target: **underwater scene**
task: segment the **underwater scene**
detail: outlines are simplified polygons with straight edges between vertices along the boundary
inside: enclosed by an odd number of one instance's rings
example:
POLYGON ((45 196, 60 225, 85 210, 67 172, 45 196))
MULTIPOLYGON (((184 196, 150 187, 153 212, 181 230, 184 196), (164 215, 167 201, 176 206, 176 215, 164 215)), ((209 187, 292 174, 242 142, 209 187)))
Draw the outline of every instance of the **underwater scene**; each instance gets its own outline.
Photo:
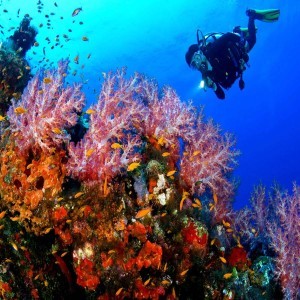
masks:
POLYGON ((209 299, 213 300, 300 299, 300 131, 298 78, 299 28, 300 4, 289 4, 278 1, 197 0, 94 0, 88 1, 0 0, 0 245, 0 299, 209 299))

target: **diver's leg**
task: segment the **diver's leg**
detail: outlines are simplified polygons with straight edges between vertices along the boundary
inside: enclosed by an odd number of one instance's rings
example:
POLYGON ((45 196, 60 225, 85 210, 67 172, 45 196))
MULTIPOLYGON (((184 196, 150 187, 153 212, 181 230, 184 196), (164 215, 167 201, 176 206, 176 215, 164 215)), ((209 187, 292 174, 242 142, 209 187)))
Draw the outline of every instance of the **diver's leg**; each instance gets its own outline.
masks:
POLYGON ((248 52, 252 49, 256 42, 256 33, 255 22, 255 18, 253 16, 249 16, 248 25, 248 35, 247 39, 248 45, 248 52))

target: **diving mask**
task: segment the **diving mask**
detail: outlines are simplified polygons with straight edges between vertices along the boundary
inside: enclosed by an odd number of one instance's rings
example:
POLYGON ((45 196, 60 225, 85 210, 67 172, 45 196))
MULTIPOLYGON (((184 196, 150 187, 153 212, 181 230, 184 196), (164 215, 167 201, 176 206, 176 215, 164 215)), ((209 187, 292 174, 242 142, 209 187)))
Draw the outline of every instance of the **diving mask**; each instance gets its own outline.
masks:
POLYGON ((205 58, 201 52, 199 51, 197 52, 195 52, 193 56, 190 64, 192 68, 196 69, 202 72, 202 73, 206 73, 207 69, 207 63, 205 58))

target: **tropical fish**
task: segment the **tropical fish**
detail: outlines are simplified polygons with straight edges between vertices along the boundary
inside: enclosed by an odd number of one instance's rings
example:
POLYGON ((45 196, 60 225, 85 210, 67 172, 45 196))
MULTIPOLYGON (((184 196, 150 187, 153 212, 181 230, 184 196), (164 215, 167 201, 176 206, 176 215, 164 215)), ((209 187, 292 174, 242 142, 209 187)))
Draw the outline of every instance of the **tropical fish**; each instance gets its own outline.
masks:
POLYGON ((136 168, 140 166, 140 162, 134 162, 132 163, 128 166, 127 171, 132 171, 136 169, 136 168))
POLYGON ((122 145, 119 143, 113 143, 111 146, 112 149, 118 149, 122 148, 122 145))
POLYGON ((80 8, 77 8, 73 11, 72 16, 73 17, 77 15, 82 11, 82 7, 78 7, 80 8))
POLYGON ((90 157, 95 150, 94 149, 90 149, 86 151, 86 156, 89 157, 90 157))
POLYGON ((74 197, 75 199, 80 197, 80 196, 84 194, 83 192, 79 192, 75 194, 74 197))
POLYGON ((18 107, 16 107, 14 111, 16 114, 20 115, 27 112, 28 111, 24 108, 20 106, 18 107))
POLYGON ((5 120, 7 118, 4 116, 0 115, 0 122, 5 120))
POLYGON ((161 156, 166 157, 170 155, 170 152, 165 152, 161 154, 163 155, 161 156))
POLYGON ((121 288, 123 287, 119 288, 115 294, 117 296, 122 292, 123 288, 121 288))
POLYGON ((62 134, 62 130, 58 128, 53 128, 52 131, 53 133, 58 134, 62 134))
POLYGON ((167 174, 167 177, 169 177, 175 174, 176 172, 176 170, 171 170, 173 171, 169 171, 167 174))
POLYGON ((147 207, 149 208, 140 209, 142 210, 138 211, 135 217, 136 219, 143 218, 145 216, 152 210, 151 207, 147 207))
POLYGON ((232 277, 232 273, 227 273, 223 275, 224 280, 225 279, 230 279, 228 278, 232 277))
POLYGON ((227 261, 224 257, 221 256, 219 257, 220 259, 224 264, 228 262, 227 261))
POLYGON ((82 39, 82 41, 89 41, 89 38, 87 36, 83 36, 82 39))
POLYGON ((43 80, 44 83, 47 84, 51 83, 52 81, 52 79, 48 77, 45 77, 43 80))

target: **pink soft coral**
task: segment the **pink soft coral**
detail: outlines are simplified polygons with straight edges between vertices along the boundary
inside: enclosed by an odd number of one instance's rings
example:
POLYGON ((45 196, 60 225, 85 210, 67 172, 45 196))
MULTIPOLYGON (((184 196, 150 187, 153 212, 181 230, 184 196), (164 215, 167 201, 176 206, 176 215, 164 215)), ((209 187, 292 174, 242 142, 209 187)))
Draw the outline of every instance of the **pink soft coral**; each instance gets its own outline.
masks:
POLYGON ((11 106, 7 114, 10 122, 10 127, 12 132, 16 138, 17 146, 22 153, 30 148, 39 148, 45 151, 49 151, 53 147, 59 147, 64 142, 69 141, 69 136, 65 129, 75 125, 77 121, 77 112, 80 112, 84 104, 85 98, 79 85, 64 87, 64 83, 68 65, 68 60, 58 62, 58 70, 42 70, 37 73, 29 83, 20 101, 13 101, 11 106))
POLYGON ((236 164, 235 157, 239 153, 233 149, 235 143, 233 139, 230 135, 226 134, 222 136, 218 127, 211 121, 204 123, 201 116, 200 116, 195 127, 190 128, 190 132, 191 138, 186 144, 183 157, 181 161, 181 174, 182 178, 188 186, 192 188, 193 191, 201 195, 208 187, 217 195, 219 199, 223 198, 227 199, 233 193, 233 187, 227 177, 228 172, 232 171, 235 164, 236 164))
POLYGON ((138 92, 140 88, 140 76, 136 74, 128 80, 125 79, 125 70, 123 69, 115 73, 109 73, 104 75, 105 79, 97 104, 91 107, 90 127, 82 140, 77 145, 71 143, 69 149, 70 158, 68 164, 69 174, 87 184, 92 185, 96 184, 106 179, 110 179, 131 163, 141 159, 137 149, 141 144, 140 136, 137 132, 136 128, 147 113, 146 109, 138 97, 138 92))
POLYGON ((272 203, 275 207, 275 214, 274 219, 269 222, 267 227, 269 235, 271 239, 271 245, 277 254, 276 261, 276 273, 281 282, 281 284, 284 294, 285 299, 297 299, 300 295, 300 214, 300 188, 294 184, 293 191, 293 195, 289 195, 281 192, 277 189, 275 189, 275 196, 272 200, 272 203))

